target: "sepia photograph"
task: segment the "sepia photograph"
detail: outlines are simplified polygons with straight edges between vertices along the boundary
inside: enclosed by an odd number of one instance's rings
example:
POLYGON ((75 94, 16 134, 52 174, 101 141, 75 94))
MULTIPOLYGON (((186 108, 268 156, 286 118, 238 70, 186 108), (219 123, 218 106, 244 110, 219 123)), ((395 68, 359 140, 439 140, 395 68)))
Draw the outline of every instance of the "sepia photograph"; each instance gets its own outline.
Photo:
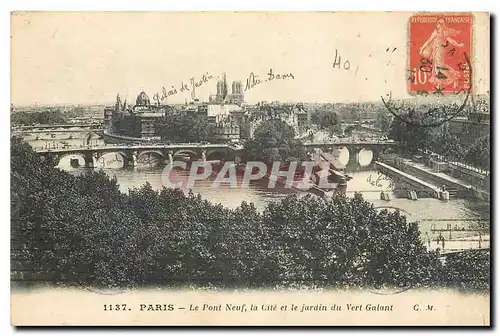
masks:
POLYGON ((120 326, 490 326, 491 257, 490 14, 475 12, 48 12, 11 12, 10 197, 10 257, 11 323, 15 326, 51 325, 120 326))

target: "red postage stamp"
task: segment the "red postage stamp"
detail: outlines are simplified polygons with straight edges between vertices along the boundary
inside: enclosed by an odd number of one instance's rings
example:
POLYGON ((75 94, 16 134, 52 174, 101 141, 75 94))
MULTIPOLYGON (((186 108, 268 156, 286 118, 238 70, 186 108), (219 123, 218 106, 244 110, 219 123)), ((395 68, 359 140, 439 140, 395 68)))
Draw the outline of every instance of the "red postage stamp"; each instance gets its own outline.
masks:
POLYGON ((408 78, 410 94, 430 94, 435 93, 439 94, 462 93, 470 92, 471 86, 472 32, 472 14, 468 13, 421 13, 412 16, 409 21, 409 61, 408 78))

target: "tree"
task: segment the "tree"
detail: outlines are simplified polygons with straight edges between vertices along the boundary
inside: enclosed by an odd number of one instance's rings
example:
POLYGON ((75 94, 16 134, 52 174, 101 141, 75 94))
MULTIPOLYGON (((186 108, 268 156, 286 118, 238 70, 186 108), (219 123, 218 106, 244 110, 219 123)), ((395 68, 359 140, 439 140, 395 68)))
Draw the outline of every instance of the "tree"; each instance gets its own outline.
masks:
POLYGON ((486 170, 490 170, 490 136, 488 135, 475 139, 474 143, 467 149, 467 142, 470 135, 466 133, 457 136, 450 132, 449 126, 447 122, 438 123, 436 118, 429 113, 423 113, 420 111, 408 110, 403 112, 393 120, 390 131, 391 138, 397 141, 401 144, 411 153, 416 153, 420 150, 430 150, 442 155, 450 160, 457 161, 464 161, 472 165, 486 170))
POLYGON ((159 127, 158 135, 164 139, 174 142, 201 142, 209 139, 211 127, 206 118, 191 116, 184 114, 175 115, 171 114, 172 115, 167 115, 161 127, 159 127))
POLYGON ((63 124, 68 120, 64 116, 62 112, 58 110, 43 110, 45 111, 30 112, 32 113, 24 112, 18 112, 11 114, 11 122, 14 124, 28 125, 41 124, 63 124))
POLYGON ((485 170, 490 171, 491 165, 490 161, 491 159, 490 150, 491 144, 490 135, 488 135, 478 138, 467 151, 464 156, 464 160, 471 165, 476 166, 485 170))
POLYGON ((325 110, 317 110, 312 113, 311 114, 311 122, 314 124, 318 125, 320 128, 325 129, 333 125, 336 125, 340 123, 340 118, 336 112, 325 110))
POLYGON ((325 129, 328 130, 330 136, 337 134, 342 134, 341 120, 340 116, 336 112, 325 110, 316 110, 311 115, 311 122, 316 125, 321 129, 325 129))
POLYGON ((344 133, 349 137, 352 136, 353 132, 354 131, 356 127, 354 125, 350 125, 348 126, 344 129, 344 133))
MULTIPOLYGON (((128 195, 120 192, 115 178, 109 178, 103 171, 73 176, 56 168, 51 160, 43 160, 27 145, 19 140, 11 139, 11 194, 12 280, 28 280, 32 283, 66 286, 121 287, 135 286, 185 287, 250 288, 330 287, 425 286, 440 285, 470 287, 484 289, 489 287, 489 256, 473 256, 467 261, 451 259, 444 270, 435 253, 427 252, 421 241, 417 223, 407 223, 406 218, 398 212, 378 211, 358 193, 353 198, 338 194, 328 200, 307 196, 300 199, 294 195, 277 202, 271 202, 260 214, 252 204, 243 203, 234 210, 203 200, 200 195, 186 194, 177 189, 154 190, 149 184, 129 190, 128 195), (466 283, 470 273, 480 274, 477 283, 466 283)), ((283 139, 271 138, 272 144, 277 147, 283 139)), ((268 132, 259 132, 259 139, 265 139, 268 132)), ((277 125, 268 129, 283 130, 277 125)))
POLYGON ((11 195, 15 197, 17 205, 11 221, 12 243, 12 259, 16 261, 14 275, 22 279, 29 279, 35 283, 47 283, 65 285, 86 285, 103 287, 126 286, 137 282, 137 277, 141 272, 141 255, 135 251, 135 233, 143 230, 136 217, 126 205, 126 197, 119 190, 115 179, 111 179, 102 172, 92 172, 85 175, 73 176, 54 167, 54 163, 49 160, 43 160, 35 154, 29 146, 15 139, 11 139, 11 157, 12 173, 11 195))
POLYGON ((430 150, 435 143, 437 138, 441 133, 441 123, 436 126, 429 126, 434 119, 432 115, 411 109, 401 112, 399 116, 394 118, 389 133, 390 137, 404 146, 408 152, 414 154, 418 152, 418 150, 430 150))
POLYGON ((446 264, 442 273, 442 283, 456 289, 472 291, 480 291, 482 292, 490 290, 491 272, 490 265, 491 259, 489 250, 477 250, 475 251, 467 251, 457 255, 451 255, 446 258, 446 264))
POLYGON ((348 114, 350 120, 359 120, 361 117, 361 113, 359 109, 357 107, 353 106, 348 109, 349 113, 348 114))
POLYGON ((248 160, 261 160, 267 163, 271 163, 274 161, 278 161, 285 160, 290 157, 294 157, 302 160, 306 160, 306 152, 304 147, 300 141, 295 139, 295 133, 293 128, 280 119, 271 119, 260 124, 255 131, 253 139, 246 142, 245 145, 245 151, 248 160))
POLYGON ((392 114, 386 110, 380 110, 382 111, 378 111, 376 119, 375 125, 379 130, 385 134, 386 133, 391 129, 391 127, 394 118, 392 114))
POLYGON ((371 203, 364 200, 359 193, 352 198, 339 195, 328 201, 309 197, 300 200, 295 196, 290 196, 278 203, 272 203, 263 211, 262 226, 265 241, 273 241, 272 246, 263 246, 267 256, 264 264, 268 272, 264 282, 274 282, 283 286, 305 285, 314 287, 375 286, 387 285, 399 287, 422 285, 435 282, 437 278, 435 271, 440 265, 436 255, 428 253, 420 240, 417 223, 407 223, 406 218, 397 212, 391 213, 386 210, 378 212, 371 203))
POLYGON ((114 131, 121 135, 132 137, 140 138, 142 136, 142 132, 141 117, 134 115, 125 115, 120 118, 113 118, 113 127, 114 131))
POLYGON ((448 159, 454 161, 462 161, 465 155, 465 151, 461 144, 460 139, 456 136, 452 134, 449 129, 449 124, 445 123, 439 128, 440 132, 436 135, 435 134, 435 139, 431 146, 432 152, 438 153, 442 155, 448 159))
POLYGON ((344 133, 343 129, 341 124, 337 124, 333 125, 328 128, 328 132, 330 136, 335 135, 343 135, 344 133))

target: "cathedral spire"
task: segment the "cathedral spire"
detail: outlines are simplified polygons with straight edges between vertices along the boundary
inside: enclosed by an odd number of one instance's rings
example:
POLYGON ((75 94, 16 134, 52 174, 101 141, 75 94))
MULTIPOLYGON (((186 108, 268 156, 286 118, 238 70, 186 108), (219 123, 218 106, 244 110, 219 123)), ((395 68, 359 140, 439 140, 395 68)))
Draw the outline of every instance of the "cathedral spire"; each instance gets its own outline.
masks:
POLYGON ((119 111, 120 109, 121 111, 121 99, 119 93, 118 93, 116 97, 115 110, 119 111))
POLYGON ((224 72, 223 75, 223 98, 225 99, 227 98, 228 90, 226 76, 226 72, 224 72))

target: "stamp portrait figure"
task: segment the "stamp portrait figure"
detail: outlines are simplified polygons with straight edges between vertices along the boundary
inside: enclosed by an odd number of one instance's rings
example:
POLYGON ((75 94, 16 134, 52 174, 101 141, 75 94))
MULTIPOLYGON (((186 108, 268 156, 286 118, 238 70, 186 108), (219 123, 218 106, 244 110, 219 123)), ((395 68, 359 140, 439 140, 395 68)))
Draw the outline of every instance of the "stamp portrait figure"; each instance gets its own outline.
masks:
POLYGON ((447 27, 443 18, 438 20, 435 29, 420 49, 420 55, 425 58, 429 59, 432 64, 432 71, 430 74, 430 82, 441 88, 442 87, 452 84, 456 88, 458 84, 457 81, 460 76, 459 71, 456 70, 451 66, 447 64, 447 53, 446 46, 450 45, 457 48, 464 48, 464 43, 457 42, 453 37, 457 35, 460 31, 447 27), (447 74, 444 76, 439 74, 447 74))
POLYGON ((471 71, 467 59, 471 59, 472 47, 472 16, 465 14, 439 14, 435 15, 419 14, 410 18, 409 33, 409 93, 415 93, 422 92, 455 93, 466 91, 470 88, 470 81, 471 71))

